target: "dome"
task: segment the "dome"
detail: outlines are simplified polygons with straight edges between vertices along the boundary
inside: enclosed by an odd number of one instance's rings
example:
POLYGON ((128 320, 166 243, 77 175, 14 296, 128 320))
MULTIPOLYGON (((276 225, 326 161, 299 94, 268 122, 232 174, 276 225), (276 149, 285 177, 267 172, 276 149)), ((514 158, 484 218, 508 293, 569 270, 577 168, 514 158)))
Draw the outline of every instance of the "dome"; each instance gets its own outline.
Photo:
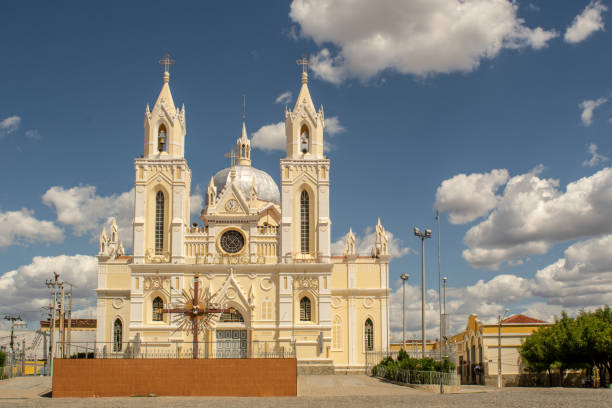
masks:
MULTIPOLYGON (((280 204, 280 194, 278 186, 270 175, 263 171, 249 166, 236 165, 232 168, 236 170, 236 182, 241 192, 245 198, 249 197, 253 178, 255 178, 255 183, 257 191, 257 197, 261 200, 280 204)), ((230 177, 231 168, 226 168, 216 173, 213 179, 218 195, 227 186, 231 184, 231 175, 230 177)))

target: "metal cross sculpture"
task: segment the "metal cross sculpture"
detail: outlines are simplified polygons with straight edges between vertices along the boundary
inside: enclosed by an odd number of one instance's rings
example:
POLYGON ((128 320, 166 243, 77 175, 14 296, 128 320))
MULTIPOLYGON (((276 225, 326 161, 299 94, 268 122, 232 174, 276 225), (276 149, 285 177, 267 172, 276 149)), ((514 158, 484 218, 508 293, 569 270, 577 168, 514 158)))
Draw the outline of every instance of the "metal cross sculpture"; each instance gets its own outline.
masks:
POLYGON ((302 67, 303 73, 307 73, 308 67, 310 64, 311 66, 311 61, 309 61, 306 54, 303 54, 301 58, 302 59, 300 59, 296 61, 297 65, 301 65, 302 67))
POLYGON ((165 54, 164 58, 158 61, 158 62, 160 65, 164 65, 165 72, 169 72, 169 66, 175 64, 175 60, 173 60, 171 59, 169 54, 165 54))
POLYGON ((180 330, 185 330, 193 333, 193 343, 192 352, 194 360, 198 358, 198 333, 210 329, 214 319, 218 318, 221 313, 230 313, 230 309, 221 308, 220 306, 211 302, 211 296, 208 289, 200 294, 199 285, 199 273, 195 272, 194 281, 193 293, 183 290, 183 299, 181 308, 167 308, 162 309, 162 313, 172 313, 177 314, 173 322, 178 324, 180 330))

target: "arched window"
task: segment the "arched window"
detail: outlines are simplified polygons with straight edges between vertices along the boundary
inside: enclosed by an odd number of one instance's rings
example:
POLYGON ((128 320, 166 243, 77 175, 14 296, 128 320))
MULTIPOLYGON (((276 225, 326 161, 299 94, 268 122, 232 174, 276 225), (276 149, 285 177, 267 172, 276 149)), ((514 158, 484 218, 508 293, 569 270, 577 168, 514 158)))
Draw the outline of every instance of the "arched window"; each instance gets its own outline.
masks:
POLYGON ((113 328, 113 352, 118 352, 122 351, 122 325, 121 320, 117 318, 114 323, 113 328))
POLYGON ((310 321, 312 320, 311 307, 311 302, 309 298, 305 296, 300 300, 300 321, 310 321))
POLYGON ((163 321, 163 302, 161 298, 160 297, 156 297, 153 301, 152 310, 152 320, 155 321, 163 321))
POLYGON ((164 245, 163 241, 164 235, 164 195, 162 191, 158 191, 156 198, 156 206, 155 229, 155 255, 162 255, 163 253, 164 245))
POLYGON ((166 128, 163 124, 159 127, 158 134, 158 150, 159 152, 166 151, 167 139, 167 132, 166 128))
POLYGON ((221 322, 228 323, 243 323, 244 321, 243 317, 240 312, 233 308, 229 308, 229 312, 223 312, 220 317, 219 321, 221 322))
POLYGON ((301 194, 300 201, 301 232, 301 253, 310 253, 309 237, 309 196, 306 190, 303 190, 301 194))
POLYGON ((307 126, 303 125, 301 128, 300 133, 300 150, 303 154, 308 153, 309 149, 309 131, 307 126))
POLYGON ((342 347, 342 321, 341 319, 337 314, 334 318, 332 328, 332 348, 335 349, 341 349, 342 347))
POLYGON ((374 347, 374 337, 373 322, 369 318, 365 321, 364 330, 364 335, 365 347, 366 351, 373 351, 374 347))

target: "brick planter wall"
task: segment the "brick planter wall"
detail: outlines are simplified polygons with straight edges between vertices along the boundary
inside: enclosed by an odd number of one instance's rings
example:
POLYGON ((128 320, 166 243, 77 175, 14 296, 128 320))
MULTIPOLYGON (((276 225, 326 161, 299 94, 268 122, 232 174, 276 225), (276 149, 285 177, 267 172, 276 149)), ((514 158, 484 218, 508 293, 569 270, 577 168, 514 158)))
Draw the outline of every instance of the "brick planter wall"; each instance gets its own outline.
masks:
POLYGON ((52 392, 52 397, 104 397, 144 395, 152 394, 162 396, 297 396, 297 359, 102 359, 55 359, 52 392))

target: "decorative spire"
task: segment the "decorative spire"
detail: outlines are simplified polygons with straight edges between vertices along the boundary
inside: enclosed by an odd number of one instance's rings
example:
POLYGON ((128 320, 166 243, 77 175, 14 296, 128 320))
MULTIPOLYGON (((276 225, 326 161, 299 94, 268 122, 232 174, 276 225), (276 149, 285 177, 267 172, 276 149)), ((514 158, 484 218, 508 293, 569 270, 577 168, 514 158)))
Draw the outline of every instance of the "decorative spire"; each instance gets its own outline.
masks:
POLYGON ((238 153, 237 155, 238 161, 238 165, 247 166, 251 166, 251 161, 250 156, 251 150, 250 141, 247 136, 245 120, 246 118, 246 96, 247 95, 243 94, 243 105, 242 122, 242 126, 241 137, 237 140, 236 149, 238 153))
POLYGON ((160 65, 164 65, 164 75, 163 77, 164 83, 168 83, 169 81, 170 76, 169 71, 169 66, 175 64, 175 61, 171 59, 169 54, 166 54, 163 59, 158 62, 160 65))

